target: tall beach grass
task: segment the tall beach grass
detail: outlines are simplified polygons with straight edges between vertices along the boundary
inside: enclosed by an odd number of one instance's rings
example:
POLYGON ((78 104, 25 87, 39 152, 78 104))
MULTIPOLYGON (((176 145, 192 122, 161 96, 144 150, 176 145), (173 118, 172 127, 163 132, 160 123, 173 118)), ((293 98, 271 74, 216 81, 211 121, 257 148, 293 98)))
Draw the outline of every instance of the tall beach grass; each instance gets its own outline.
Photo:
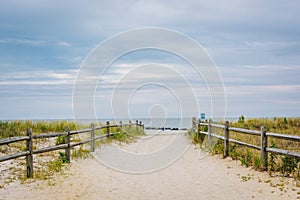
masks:
MULTIPOLYGON (((283 134, 296 135, 300 136, 300 118, 280 118, 274 117, 273 119, 267 118, 261 119, 255 118, 247 119, 243 116, 240 116, 238 120, 230 123, 229 126, 234 127, 255 130, 260 130, 261 126, 264 126, 267 132, 271 132, 283 134)), ((287 156, 278 155, 273 153, 268 153, 268 170, 271 176, 278 173, 284 176, 290 176, 300 180, 300 163, 299 159, 287 156)), ((240 160, 241 164, 247 167, 252 167, 257 170, 262 170, 262 162, 260 158, 260 151, 231 143, 230 142, 229 155, 233 160, 240 160)), ((290 141, 276 138, 268 137, 268 147, 283 149, 300 153, 300 143, 295 141, 290 141)), ((260 136, 251 135, 239 133, 230 130, 230 138, 258 146, 260 146, 260 136)), ((212 154, 223 154, 224 144, 223 140, 217 140, 217 142, 213 149, 210 150, 212 154)), ((191 135, 195 143, 201 143, 204 141, 205 135, 199 135, 192 133, 191 135)), ((224 131, 218 128, 213 127, 211 132, 224 135, 224 131)), ((207 131, 207 127, 201 127, 202 131, 207 131)), ((217 123, 224 124, 224 122, 214 122, 217 123)))

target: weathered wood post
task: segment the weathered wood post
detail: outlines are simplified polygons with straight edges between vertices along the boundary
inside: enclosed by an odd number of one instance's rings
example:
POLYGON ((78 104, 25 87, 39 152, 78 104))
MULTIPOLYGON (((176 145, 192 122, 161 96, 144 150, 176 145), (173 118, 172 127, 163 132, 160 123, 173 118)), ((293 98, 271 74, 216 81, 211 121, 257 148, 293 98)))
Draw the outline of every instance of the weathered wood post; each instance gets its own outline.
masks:
POLYGON ((29 128, 26 133, 29 138, 30 139, 26 140, 26 149, 29 153, 26 157, 26 172, 27 178, 32 178, 33 176, 33 156, 32 139, 32 130, 33 129, 29 128))
POLYGON ((119 124, 120 124, 120 128, 122 128, 122 121, 120 121, 119 124))
POLYGON ((209 148, 210 148, 213 141, 212 142, 213 138, 211 135, 212 131, 212 126, 211 125, 212 121, 213 120, 209 119, 208 124, 208 140, 209 148))
POLYGON ((108 120, 106 123, 106 130, 107 138, 111 137, 110 136, 110 123, 108 120))
POLYGON ((224 135, 224 139, 225 137, 224 142, 224 153, 223 157, 226 158, 228 155, 229 157, 229 121, 227 121, 225 122, 224 135))
POLYGON ((268 155, 266 149, 268 145, 267 137, 266 135, 266 131, 264 127, 265 126, 261 126, 261 131, 260 129, 261 137, 261 158, 263 166, 263 170, 265 170, 266 171, 268 167, 268 155))
MULTIPOLYGON (((197 138, 198 142, 200 138, 201 124, 200 126, 201 120, 202 119, 198 119, 197 128, 197 138)), ((196 121, 196 118, 195 119, 196 121)))
POLYGON ((69 163, 70 161, 71 154, 70 141, 70 129, 69 127, 65 127, 67 128, 65 129, 67 133, 65 141, 65 144, 67 144, 67 148, 65 149, 65 153, 66 159, 69 163))
POLYGON ((94 133, 95 129, 93 122, 91 125, 91 152, 94 152, 95 150, 95 131, 94 133))
POLYGON ((196 118, 194 116, 192 119, 192 132, 195 132, 196 128, 196 118))
POLYGON ((136 131, 138 131, 138 120, 136 120, 136 131))
POLYGON ((211 137, 212 130, 212 126, 211 125, 212 121, 213 120, 209 119, 208 124, 208 129, 209 137, 211 137))

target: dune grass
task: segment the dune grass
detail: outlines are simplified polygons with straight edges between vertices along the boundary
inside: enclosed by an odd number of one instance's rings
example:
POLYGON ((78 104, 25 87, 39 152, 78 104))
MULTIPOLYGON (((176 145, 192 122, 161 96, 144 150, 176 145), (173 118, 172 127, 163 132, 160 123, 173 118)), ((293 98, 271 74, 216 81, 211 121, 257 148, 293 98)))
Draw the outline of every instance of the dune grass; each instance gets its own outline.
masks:
POLYGON ((32 128, 32 130, 33 134, 37 134, 51 132, 64 132, 66 127, 70 127, 70 130, 74 130, 86 127, 89 125, 72 122, 64 120, 60 121, 34 121, 26 120, 24 121, 20 120, 16 120, 14 121, 0 121, 0 138, 4 138, 18 136, 22 136, 26 135, 26 131, 28 128, 32 128))
MULTIPOLYGON (((272 119, 267 118, 263 119, 259 119, 255 118, 251 119, 246 119, 243 115, 238 120, 234 122, 230 122, 230 127, 235 127, 248 129, 255 130, 260 130, 260 127, 263 125, 268 132, 272 132, 276 133, 294 135, 300 135, 300 118, 277 118, 275 117, 272 119)), ((268 153, 268 170, 271 176, 279 173, 284 176, 290 176, 300 180, 300 164, 299 159, 294 158, 287 156, 283 156, 272 153, 268 153)), ((236 160, 240 160, 241 164, 247 167, 252 167, 257 170, 262 170, 262 162, 260 158, 260 153, 258 150, 252 149, 242 146, 235 144, 230 143, 229 154, 232 159, 236 160)), ((280 139, 268 137, 268 146, 273 148, 277 148, 292 151, 300 153, 300 146, 299 142, 291 141, 280 139)), ((260 146, 260 136, 250 135, 230 131, 230 138, 232 138, 244 142, 255 145, 260 146)), ((214 148, 210 150, 212 154, 223 154, 224 144, 223 140, 217 140, 214 148)), ((198 135, 194 133, 190 134, 194 142, 202 144, 206 135, 198 135)), ((212 132, 224 135, 224 131, 217 128, 213 128, 212 132)), ((203 131, 207 131, 207 127, 201 127, 203 131)), ((216 123, 225 124, 222 122, 214 122, 216 123)))
MULTIPOLYGON (((90 128, 90 124, 83 124, 65 121, 0 121, 0 139, 3 138, 26 135, 26 129, 31 128, 34 135, 42 133, 60 132, 64 132, 67 126, 72 130, 78 130, 86 128, 90 128)), ((34 166, 34 179, 41 180, 51 179, 52 176, 56 173, 64 171, 64 167, 68 160, 66 159, 65 152, 60 150, 61 151, 55 151, 38 154, 36 158, 39 162, 38 165, 34 166)), ((101 145, 113 142, 126 143, 132 142, 137 137, 144 134, 144 129, 140 127, 126 125, 122 127, 114 127, 110 128, 110 133, 113 135, 95 141, 95 148, 100 147, 101 145)), ((36 149, 46 146, 52 146, 65 143, 66 137, 61 135, 60 137, 44 139, 37 139, 33 141, 33 148, 36 149)), ((24 141, 0 146, 0 151, 2 155, 4 155, 26 150, 26 145, 24 141)), ((90 156, 90 144, 86 144, 75 147, 71 150, 71 159, 83 159, 90 156)), ((91 135, 90 132, 79 134, 71 135, 71 143, 78 142, 90 139, 91 135)), ((26 173, 20 173, 17 177, 22 183, 27 181, 26 177, 26 173)), ((95 130, 95 137, 106 134, 106 128, 99 130, 95 130)), ((25 161, 21 159, 22 165, 25 165, 25 161)), ((100 126, 103 124, 95 124, 95 126, 100 126)), ((20 163, 20 159, 15 161, 20 163)), ((0 180, 0 186, 3 186, 0 180)))

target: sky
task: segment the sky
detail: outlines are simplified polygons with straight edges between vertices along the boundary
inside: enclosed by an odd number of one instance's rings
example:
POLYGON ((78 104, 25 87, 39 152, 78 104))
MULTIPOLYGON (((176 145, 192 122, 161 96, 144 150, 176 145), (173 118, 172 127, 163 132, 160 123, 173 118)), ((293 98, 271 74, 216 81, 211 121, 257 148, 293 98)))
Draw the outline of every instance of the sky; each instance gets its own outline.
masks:
MULTIPOLYGON (((197 0, 177 1, 166 0, 144 1, 133 0, 123 1, 119 0, 103 1, 81 1, 55 0, 49 1, 29 0, 25 1, 11 0, 2 0, 0 6, 0 120, 17 119, 72 119, 74 115, 73 91, 81 68, 88 59, 92 51, 107 39, 126 31, 147 27, 155 27, 176 31, 189 37, 203 47, 215 65, 223 82, 225 94, 225 117, 237 117, 241 115, 248 117, 299 117, 300 113, 300 2, 296 0, 285 1, 273 0, 260 1, 256 0, 201 1, 197 0)), ((206 78, 194 72, 192 66, 181 58, 171 53, 153 49, 146 49, 125 54, 113 62, 105 73, 96 77, 97 81, 94 98, 95 118, 126 117, 182 117, 198 116, 202 111, 209 117, 212 113, 211 92, 207 87, 206 78)), ((181 46, 175 40, 174 45, 181 46)))

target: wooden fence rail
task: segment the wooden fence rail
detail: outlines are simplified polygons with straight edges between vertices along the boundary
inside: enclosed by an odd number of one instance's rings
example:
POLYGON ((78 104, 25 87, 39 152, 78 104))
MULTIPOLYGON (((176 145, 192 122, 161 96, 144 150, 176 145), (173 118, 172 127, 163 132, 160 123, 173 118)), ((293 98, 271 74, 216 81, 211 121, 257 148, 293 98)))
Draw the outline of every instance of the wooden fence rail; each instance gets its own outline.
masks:
POLYGON ((214 124, 210 119, 207 124, 200 121, 202 120, 198 120, 194 117, 192 120, 192 124, 193 126, 192 130, 200 134, 208 135, 210 137, 214 137, 219 139, 224 140, 224 157, 227 157, 229 154, 229 143, 233 143, 255 149, 260 151, 260 155, 263 165, 263 169, 267 171, 268 161, 268 152, 278 154, 294 157, 300 160, 300 153, 282 149, 276 148, 272 148, 268 147, 268 137, 282 139, 291 141, 300 142, 300 136, 291 135, 266 132, 264 126, 261 127, 260 131, 256 130, 252 130, 233 127, 229 127, 229 123, 227 120, 224 125, 220 124, 214 124), (244 142, 230 138, 230 131, 238 132, 239 133, 260 136, 260 146, 255 145, 244 142), (224 130, 224 136, 218 134, 212 133, 212 127, 219 128, 224 130), (208 131, 206 132, 201 130, 201 126, 208 126, 208 131))
POLYGON ((32 129, 28 128, 26 132, 26 136, 22 136, 0 139, 0 145, 8 145, 8 144, 22 141, 26 141, 26 150, 22 152, 18 152, 13 154, 7 155, 0 157, 0 162, 1 162, 21 157, 26 157, 26 170, 27 178, 33 177, 33 155, 62 149, 65 149, 65 154, 66 158, 70 163, 71 148, 80 145, 90 143, 91 147, 90 148, 91 152, 95 152, 95 141, 104 138, 118 134, 120 133, 111 133, 110 128, 117 127, 129 126, 131 129, 131 126, 136 126, 138 131, 138 127, 142 127, 144 130, 144 126, 141 121, 137 121, 134 125, 130 120, 128 124, 119 123, 121 124, 111 124, 107 120, 106 125, 102 126, 95 127, 94 124, 91 124, 91 128, 79 130, 70 130, 67 126, 65 132, 61 133, 44 133, 37 135, 32 135, 32 129), (33 139, 49 138, 54 137, 59 137, 61 136, 66 136, 65 143, 33 150, 33 139), (72 135, 86 133, 90 133, 91 134, 90 139, 78 142, 72 143, 70 137, 72 135), (95 136, 95 131, 104 129, 106 134, 104 134, 99 136, 95 136))

